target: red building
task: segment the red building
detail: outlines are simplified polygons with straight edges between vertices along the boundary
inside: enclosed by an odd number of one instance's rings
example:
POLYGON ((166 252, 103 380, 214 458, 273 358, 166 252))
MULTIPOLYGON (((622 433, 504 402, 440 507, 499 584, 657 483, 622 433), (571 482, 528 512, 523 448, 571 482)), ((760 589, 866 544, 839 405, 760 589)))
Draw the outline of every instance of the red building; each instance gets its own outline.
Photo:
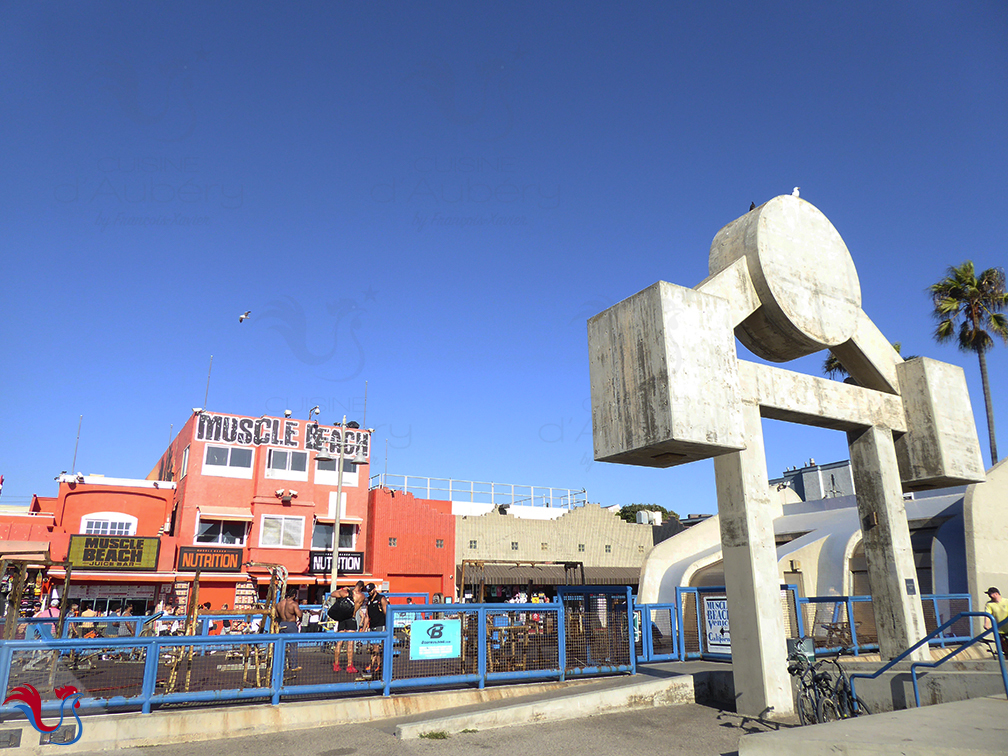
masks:
MULTIPOLYGON (((136 614, 151 610, 160 602, 182 604, 199 568, 201 603, 210 602, 212 609, 245 607, 267 594, 271 565, 287 569, 289 585, 311 602, 319 601, 330 586, 333 536, 338 539, 337 583, 344 586, 359 580, 387 585, 390 591, 454 594, 455 524, 448 502, 414 500, 412 495, 380 489, 368 492, 370 430, 329 425, 283 417, 250 417, 195 411, 144 480, 61 474, 57 497, 35 497, 27 514, 0 514, 0 552, 46 551, 54 561, 69 557, 72 567, 70 597, 95 603, 99 612, 129 600, 136 614), (342 464, 342 497, 339 493, 338 464, 342 464)), ((59 568, 51 568, 46 576, 58 590, 66 574, 59 568)))

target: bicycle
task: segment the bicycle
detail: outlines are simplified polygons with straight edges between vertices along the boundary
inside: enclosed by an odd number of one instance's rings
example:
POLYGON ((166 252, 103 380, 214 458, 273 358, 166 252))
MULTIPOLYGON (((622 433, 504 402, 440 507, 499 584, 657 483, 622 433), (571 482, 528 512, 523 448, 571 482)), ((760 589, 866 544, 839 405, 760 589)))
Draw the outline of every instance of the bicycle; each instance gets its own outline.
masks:
POLYGON ((789 674, 798 678, 799 686, 797 701, 797 714, 802 725, 828 722, 870 713, 868 707, 854 695, 847 673, 836 659, 844 650, 840 650, 830 658, 826 658, 810 663, 802 654, 794 654, 789 657, 789 674), (830 664, 836 668, 836 681, 825 667, 830 664))

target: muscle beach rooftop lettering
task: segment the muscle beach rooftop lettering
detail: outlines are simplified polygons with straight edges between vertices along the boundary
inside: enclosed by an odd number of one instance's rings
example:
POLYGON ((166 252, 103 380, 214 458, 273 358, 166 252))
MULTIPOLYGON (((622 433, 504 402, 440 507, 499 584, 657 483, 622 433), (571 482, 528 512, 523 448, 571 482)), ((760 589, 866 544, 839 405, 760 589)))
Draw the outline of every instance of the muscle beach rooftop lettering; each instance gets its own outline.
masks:
POLYGON ((365 456, 369 455, 370 434, 366 430, 348 429, 342 432, 340 428, 306 423, 304 438, 301 437, 301 421, 276 418, 253 418, 205 413, 200 414, 196 432, 196 440, 250 446, 266 445, 318 451, 326 448, 330 453, 337 454, 342 450, 343 457, 354 457, 360 449, 365 456), (342 442, 342 433, 345 433, 345 446, 342 442))

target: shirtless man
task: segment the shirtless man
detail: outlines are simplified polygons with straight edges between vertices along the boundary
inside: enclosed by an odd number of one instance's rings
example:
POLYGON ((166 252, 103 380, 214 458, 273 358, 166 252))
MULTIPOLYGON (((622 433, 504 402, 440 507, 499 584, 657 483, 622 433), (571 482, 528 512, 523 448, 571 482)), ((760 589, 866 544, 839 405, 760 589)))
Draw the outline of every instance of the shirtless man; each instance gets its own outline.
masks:
MULTIPOLYGON (((348 597, 353 599, 353 616, 338 623, 337 632, 354 631, 358 629, 357 616, 367 600, 364 582, 359 580, 354 587, 346 587, 337 590, 334 595, 337 599, 348 597)), ((333 667, 334 672, 342 671, 339 663, 343 645, 347 643, 347 666, 346 670, 349 674, 356 675, 358 671, 353 664, 353 654, 355 645, 353 641, 336 641, 335 656, 333 667)))
MULTIPOLYGON (((297 633, 300 629, 300 621, 303 614, 295 597, 295 589, 290 589, 285 598, 277 604, 277 613, 280 620, 280 633, 297 633)), ((286 657, 290 671, 296 672, 301 669, 298 663, 298 646, 295 642, 288 645, 286 657)))

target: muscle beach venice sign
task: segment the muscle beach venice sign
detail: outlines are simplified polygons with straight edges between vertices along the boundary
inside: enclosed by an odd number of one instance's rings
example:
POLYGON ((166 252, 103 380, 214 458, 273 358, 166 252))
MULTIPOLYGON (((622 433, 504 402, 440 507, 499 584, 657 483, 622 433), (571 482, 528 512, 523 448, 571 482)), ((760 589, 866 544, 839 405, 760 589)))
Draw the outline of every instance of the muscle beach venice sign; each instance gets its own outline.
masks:
POLYGON ((360 451, 368 458, 370 435, 367 431, 350 428, 343 430, 337 427, 327 427, 308 422, 305 426, 305 436, 301 438, 301 427, 299 421, 276 418, 253 418, 207 413, 200 414, 196 432, 196 441, 219 442, 248 446, 268 445, 318 451, 325 449, 333 454, 341 453, 345 457, 353 457, 360 451))

